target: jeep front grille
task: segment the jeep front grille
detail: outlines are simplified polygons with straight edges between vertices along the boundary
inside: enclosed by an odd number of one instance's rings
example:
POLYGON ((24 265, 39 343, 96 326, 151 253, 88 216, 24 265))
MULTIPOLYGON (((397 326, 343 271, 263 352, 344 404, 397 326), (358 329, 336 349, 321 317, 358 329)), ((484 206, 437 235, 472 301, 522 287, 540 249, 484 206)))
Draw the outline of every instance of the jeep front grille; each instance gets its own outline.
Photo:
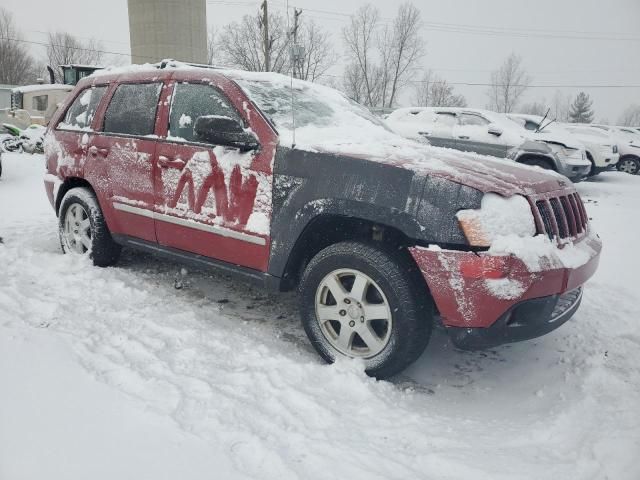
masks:
POLYGON ((545 197, 534 201, 534 216, 536 219, 537 229, 537 233, 546 235, 551 239, 557 238, 561 239, 574 238, 580 237, 586 232, 588 220, 584 206, 578 194, 574 192, 565 195, 545 197))

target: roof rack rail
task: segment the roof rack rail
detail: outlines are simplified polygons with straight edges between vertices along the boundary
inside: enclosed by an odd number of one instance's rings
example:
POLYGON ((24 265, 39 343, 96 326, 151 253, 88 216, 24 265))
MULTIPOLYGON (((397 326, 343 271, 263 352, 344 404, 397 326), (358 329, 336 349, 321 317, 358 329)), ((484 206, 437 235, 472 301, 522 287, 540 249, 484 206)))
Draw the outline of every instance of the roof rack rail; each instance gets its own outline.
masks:
POLYGON ((196 63, 192 62, 184 62, 172 59, 165 59, 155 64, 157 68, 162 69, 169 67, 174 67, 180 65, 186 65, 194 67, 212 69, 223 69, 224 67, 217 66, 213 65, 196 63))

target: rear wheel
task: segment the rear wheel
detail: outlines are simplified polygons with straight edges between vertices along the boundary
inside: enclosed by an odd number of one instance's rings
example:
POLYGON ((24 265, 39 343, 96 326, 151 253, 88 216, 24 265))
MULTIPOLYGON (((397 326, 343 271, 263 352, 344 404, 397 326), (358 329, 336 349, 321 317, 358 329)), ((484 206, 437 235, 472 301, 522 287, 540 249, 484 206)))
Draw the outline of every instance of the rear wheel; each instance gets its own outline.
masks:
POLYGON ((380 378, 386 378, 401 371, 417 359, 425 349, 430 336, 433 314, 433 307, 425 286, 416 280, 417 269, 401 255, 359 242, 343 242, 326 247, 312 259, 305 270, 299 287, 301 307, 302 323, 311 342, 320 355, 331 364, 339 357, 358 358, 365 362, 366 374, 380 378))
POLYGON ((92 191, 85 187, 71 188, 65 195, 61 203, 59 214, 59 228, 60 242, 64 253, 69 253, 79 255, 89 255, 95 265, 103 267, 113 265, 119 257, 121 247, 113 241, 96 198, 92 191))
POLYGON ((622 172, 628 173, 634 175, 640 173, 640 160, 632 157, 625 157, 620 159, 617 166, 618 170, 622 172))

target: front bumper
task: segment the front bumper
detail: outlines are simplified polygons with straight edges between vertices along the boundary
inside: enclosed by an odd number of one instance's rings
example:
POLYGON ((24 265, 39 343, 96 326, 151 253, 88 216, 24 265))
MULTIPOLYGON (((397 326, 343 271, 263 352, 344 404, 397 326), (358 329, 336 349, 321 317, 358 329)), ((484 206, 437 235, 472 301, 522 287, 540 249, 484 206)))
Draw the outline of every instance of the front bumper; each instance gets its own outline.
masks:
POLYGON ((591 170, 592 166, 590 162, 588 164, 568 162, 562 160, 558 162, 558 172, 572 180, 579 180, 589 175, 591 170))
POLYGON ((582 288, 580 287, 567 293, 523 301, 515 305, 502 315, 489 328, 446 327, 450 337, 456 347, 469 350, 486 348, 535 338, 555 330, 571 318, 578 308, 582 299, 582 288))
POLYGON ((538 263, 542 267, 530 270, 523 260, 513 255, 491 255, 487 252, 474 252, 413 247, 409 249, 424 277, 445 326, 451 330, 454 339, 469 336, 456 333, 457 329, 481 329, 487 332, 470 335, 496 337, 494 341, 484 343, 493 345, 542 335, 562 324, 562 321, 549 321, 548 309, 553 310, 560 296, 579 288, 593 275, 598 266, 601 248, 600 239, 593 233, 575 243, 582 246, 588 254, 588 260, 578 266, 570 268, 559 265, 557 259, 540 257, 538 263), (521 316, 525 310, 540 321, 527 321, 526 334, 512 335, 515 331, 511 321, 509 333, 491 334, 503 330, 512 318, 521 316))

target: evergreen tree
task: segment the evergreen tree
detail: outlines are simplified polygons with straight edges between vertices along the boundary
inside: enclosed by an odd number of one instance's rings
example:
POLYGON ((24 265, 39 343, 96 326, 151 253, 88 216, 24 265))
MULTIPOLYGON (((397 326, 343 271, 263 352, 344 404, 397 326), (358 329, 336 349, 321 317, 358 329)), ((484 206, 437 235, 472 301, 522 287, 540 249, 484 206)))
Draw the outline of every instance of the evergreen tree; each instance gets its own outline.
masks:
POLYGON ((569 116, 572 123, 591 123, 594 118, 594 114, 592 107, 593 102, 587 93, 580 92, 577 96, 570 108, 569 116))

